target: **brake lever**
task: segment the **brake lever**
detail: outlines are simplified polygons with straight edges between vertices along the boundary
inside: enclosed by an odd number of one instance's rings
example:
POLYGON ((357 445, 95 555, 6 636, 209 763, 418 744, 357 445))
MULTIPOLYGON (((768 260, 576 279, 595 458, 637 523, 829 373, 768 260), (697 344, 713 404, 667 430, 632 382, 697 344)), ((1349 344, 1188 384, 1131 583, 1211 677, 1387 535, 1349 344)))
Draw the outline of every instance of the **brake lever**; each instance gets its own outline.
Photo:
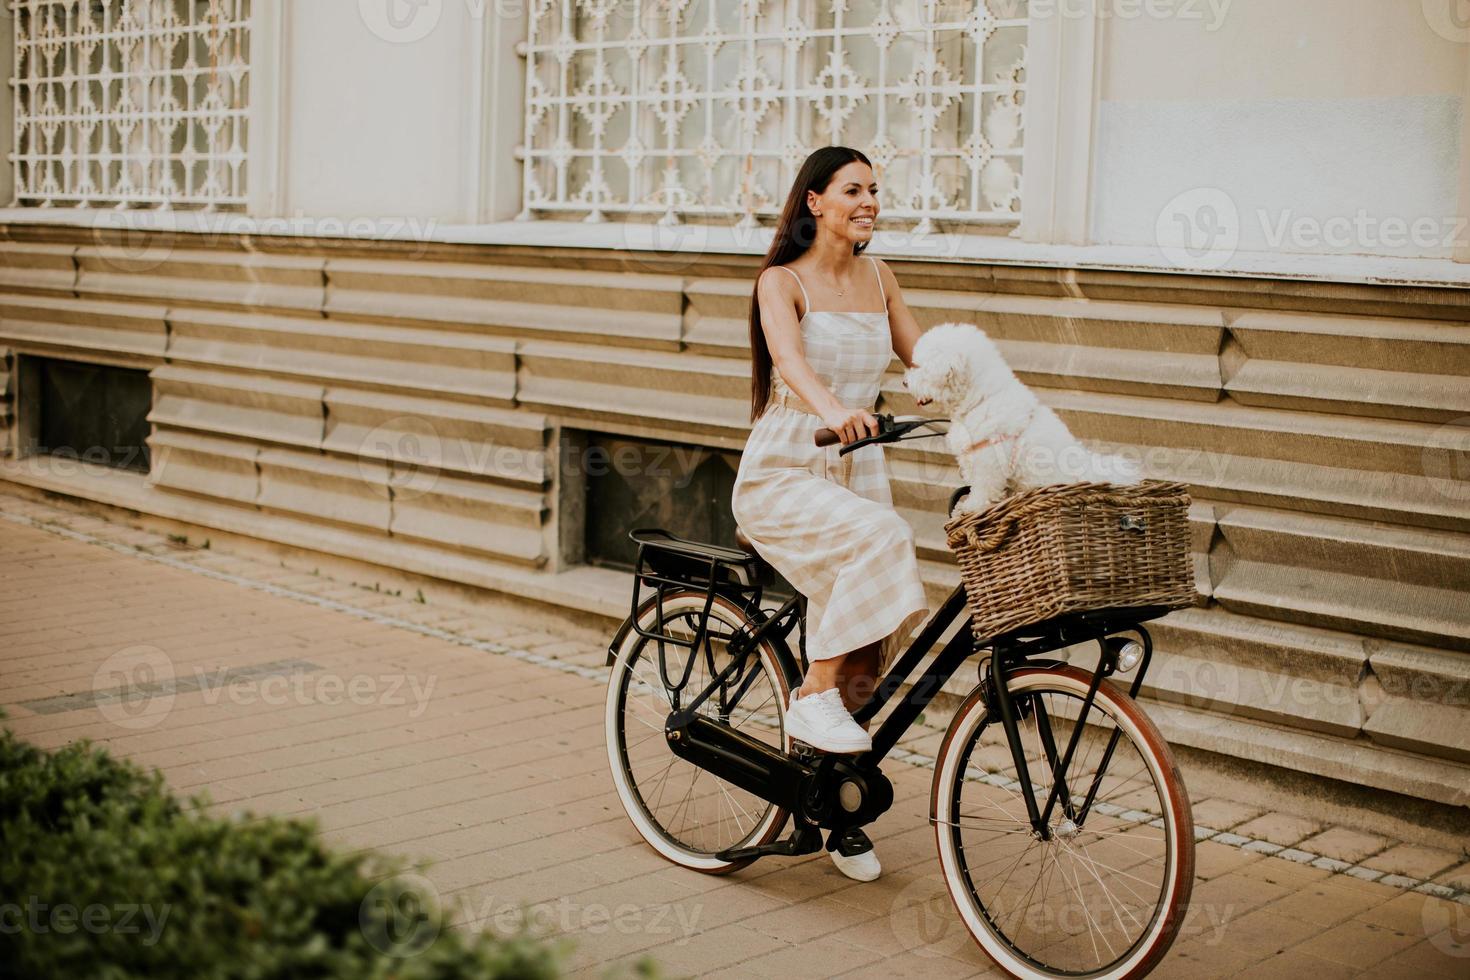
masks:
POLYGON ((948 430, 939 430, 919 433, 915 435, 907 434, 915 430, 932 424, 950 421, 945 419, 929 419, 915 420, 909 429, 902 434, 894 438, 893 441, 906 441, 921 438, 928 438, 946 435, 948 430))

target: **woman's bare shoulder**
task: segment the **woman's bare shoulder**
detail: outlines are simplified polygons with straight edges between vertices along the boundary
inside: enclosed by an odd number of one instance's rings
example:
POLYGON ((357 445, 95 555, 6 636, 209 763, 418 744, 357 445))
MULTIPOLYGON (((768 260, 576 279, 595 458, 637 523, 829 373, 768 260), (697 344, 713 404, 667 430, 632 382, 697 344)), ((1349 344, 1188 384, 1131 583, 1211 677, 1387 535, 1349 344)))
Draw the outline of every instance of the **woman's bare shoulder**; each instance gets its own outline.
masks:
POLYGON ((767 268, 762 274, 772 276, 782 281, 793 281, 793 273, 798 273, 802 270, 795 260, 789 263, 773 265, 767 268))
POLYGON ((884 282, 885 286, 897 286, 896 276, 885 261, 884 259, 876 256, 869 256, 875 264, 884 282))
POLYGON ((777 297, 794 300, 798 287, 789 269, 782 266, 770 266, 761 272, 757 282, 758 289, 763 293, 777 297))

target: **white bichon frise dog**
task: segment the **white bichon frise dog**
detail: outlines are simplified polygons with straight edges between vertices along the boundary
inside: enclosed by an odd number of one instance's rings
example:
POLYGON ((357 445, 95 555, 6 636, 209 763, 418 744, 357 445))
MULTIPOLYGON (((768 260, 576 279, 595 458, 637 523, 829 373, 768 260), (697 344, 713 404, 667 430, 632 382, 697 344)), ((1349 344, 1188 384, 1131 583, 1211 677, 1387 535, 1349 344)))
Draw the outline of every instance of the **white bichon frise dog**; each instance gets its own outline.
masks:
POLYGON ((981 511, 1013 492, 1059 483, 1082 482, 1133 483, 1139 479, 1138 468, 1124 459, 1092 453, 1073 437, 1058 417, 1015 377, 992 340, 974 324, 946 322, 925 332, 915 346, 912 365, 903 381, 920 406, 932 406, 952 417, 947 440, 972 491, 956 507, 955 514, 981 511))

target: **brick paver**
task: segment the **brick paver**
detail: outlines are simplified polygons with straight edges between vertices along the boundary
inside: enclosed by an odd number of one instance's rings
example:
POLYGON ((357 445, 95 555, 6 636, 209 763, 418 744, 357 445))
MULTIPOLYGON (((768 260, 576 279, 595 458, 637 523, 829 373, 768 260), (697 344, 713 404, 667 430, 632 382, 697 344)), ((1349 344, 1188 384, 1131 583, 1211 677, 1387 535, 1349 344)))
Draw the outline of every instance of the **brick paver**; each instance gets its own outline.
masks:
POLYGON ((1363 861, 1365 866, 1388 873, 1421 878, 1428 878, 1453 869, 1463 860, 1464 855, 1441 849, 1408 844, 1400 844, 1389 848, 1363 861))
MULTIPOLYGON (((711 878, 670 866, 640 841, 612 792, 602 747, 602 639, 561 624, 427 604, 254 560, 195 548, 59 507, 0 492, 0 514, 54 522, 42 528, 0 518, 0 699, 17 734, 49 748, 86 737, 162 772, 181 792, 207 791, 216 810, 315 816, 337 847, 382 849, 420 859, 452 921, 461 928, 513 927, 521 922, 574 935, 573 969, 591 974, 648 953, 675 975, 953 977, 994 976, 992 965, 961 930, 945 893, 926 816, 929 768, 890 763, 897 803, 872 829, 886 868, 880 881, 859 885, 839 875, 825 856, 765 860, 731 877, 711 878), (177 689, 158 691, 145 710, 89 698, 117 670, 137 679, 140 664, 171 674, 177 689), (555 662, 550 666, 476 647, 496 642, 555 662), (58 533, 61 527, 142 550, 127 553, 58 533), (329 604, 267 592, 250 582, 297 590, 329 604), (185 563, 184 568, 143 558, 143 553, 185 563), (404 621, 397 625, 372 620, 370 612, 404 621)), ((1269 844, 1255 850, 1230 836, 1200 842, 1194 904, 1158 977, 1470 977, 1470 906, 1269 855, 1279 844, 1401 875, 1431 875, 1462 888, 1469 875, 1464 854, 1425 848, 1217 797, 1196 804, 1197 823, 1269 844)), ((913 752, 932 752, 939 732, 917 728, 903 744, 913 752)))
POLYGON ((1337 860, 1353 863, 1361 863, 1367 858, 1382 852, 1395 842, 1381 835, 1369 834, 1343 827, 1333 827, 1299 843, 1301 849, 1337 860))
POLYGON ((1275 812, 1265 814, 1231 828, 1233 833, 1262 840, 1282 846, 1295 846, 1305 839, 1322 831, 1325 827, 1320 822, 1295 815, 1275 812))

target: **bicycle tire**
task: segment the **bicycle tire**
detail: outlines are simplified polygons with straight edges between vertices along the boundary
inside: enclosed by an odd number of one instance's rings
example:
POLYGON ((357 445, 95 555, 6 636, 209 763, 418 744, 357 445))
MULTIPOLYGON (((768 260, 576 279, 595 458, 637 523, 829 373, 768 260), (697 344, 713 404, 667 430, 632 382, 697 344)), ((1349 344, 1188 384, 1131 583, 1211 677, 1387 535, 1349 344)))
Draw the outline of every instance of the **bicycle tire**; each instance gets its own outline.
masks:
MULTIPOLYGON (((1070 821, 1058 805, 1051 824, 1071 836, 1056 832, 1048 843, 1032 833, 999 717, 990 718, 979 686, 958 708, 939 751, 931 796, 931 813, 943 876, 952 901, 972 939, 1009 975, 1032 980, 1065 976, 1101 980, 1135 980, 1153 970, 1172 944, 1187 908, 1194 877, 1193 821, 1188 796, 1167 743, 1141 708, 1112 682, 1102 681, 1081 743, 1095 742, 1100 763, 1110 734, 1096 713, 1100 711, 1147 772, 1158 812, 1142 809, 1149 795, 1142 787, 1121 792, 1135 776, 1114 784, 1126 806, 1109 801, 1105 792, 1080 826, 1070 821), (1096 964, 1085 965, 1088 944, 1045 904, 1052 884, 1059 881, 1073 921, 1087 924, 1096 964), (1116 865, 1160 852, 1164 862, 1152 892, 1142 861, 1123 870, 1095 856, 1090 847, 1107 848, 1116 865), (1006 850, 1029 833, 1031 841, 1010 865, 1004 881, 976 884, 977 873, 1010 858, 1006 850), (1128 937, 1129 919, 1138 924, 1138 936, 1119 954, 1098 926, 1110 911, 1117 924, 1119 945, 1128 937), (977 814, 965 814, 962 796, 966 785, 979 787, 970 801, 988 807, 977 814), (1138 902, 1138 912, 1129 909, 1130 899, 1105 883, 1114 877, 1138 902), (1010 897, 1024 889, 1028 874, 1036 879, 1020 901, 1010 897), (1006 890, 1021 868, 1024 874, 1010 893, 1006 890), (1113 958, 1104 962, 1098 935, 1113 958), (988 730, 992 744, 981 746, 988 730), (992 851, 1003 856, 985 861, 992 851)), ((1039 806, 1044 805, 1052 773, 1035 765, 1046 746, 1041 731, 1060 707, 1080 706, 1093 676, 1072 666, 1017 669, 1007 683, 1017 706, 1030 712, 1021 733, 1039 806)), ((1096 772, 1090 749, 1080 744, 1066 786, 1082 799, 1096 772)), ((1115 748, 1102 783, 1133 764, 1115 748)), ((1055 738, 1059 753, 1065 750, 1066 738, 1055 738)))
MULTIPOLYGON (((673 754, 662 737, 663 715, 656 718, 650 712, 672 710, 656 664, 658 643, 629 628, 616 654, 609 676, 605 715, 605 729, 610 769, 618 797, 638 833, 657 853, 678 865, 709 874, 726 874, 747 866, 752 859, 731 862, 718 859, 717 852, 733 847, 766 844, 776 839, 787 821, 786 811, 716 778, 673 754), (668 826, 683 815, 686 825, 693 806, 686 801, 683 811, 672 812, 662 805, 670 780, 687 780, 686 799, 691 799, 700 774, 706 775, 717 794, 715 809, 729 807, 717 816, 715 839, 706 833, 695 841, 691 828, 668 826), (630 709, 629 692, 636 685, 652 691, 643 698, 651 705, 630 709), (630 744, 630 717, 640 727, 657 723, 657 732, 646 732, 630 744), (741 833, 719 837, 726 819, 741 833), (751 818, 748 832, 738 817, 741 809, 751 818), (650 780, 661 772, 664 785, 656 788, 650 780), (658 706, 659 693, 667 703, 658 706), (759 815, 749 811, 758 805, 759 815)), ((748 712, 728 719, 743 730, 783 748, 789 675, 774 644, 764 641, 753 651, 767 689, 760 702, 747 703, 748 712)), ((662 603, 665 626, 695 617, 707 601, 704 590, 693 590, 666 595, 662 603)), ((711 603, 709 628, 727 636, 748 624, 745 614, 732 602, 718 594, 711 603)), ((658 620, 658 609, 652 602, 639 611, 639 625, 652 631, 658 620)), ((703 687, 697 670, 687 689, 692 696, 703 687)), ((710 709, 713 698, 700 709, 710 709)))

